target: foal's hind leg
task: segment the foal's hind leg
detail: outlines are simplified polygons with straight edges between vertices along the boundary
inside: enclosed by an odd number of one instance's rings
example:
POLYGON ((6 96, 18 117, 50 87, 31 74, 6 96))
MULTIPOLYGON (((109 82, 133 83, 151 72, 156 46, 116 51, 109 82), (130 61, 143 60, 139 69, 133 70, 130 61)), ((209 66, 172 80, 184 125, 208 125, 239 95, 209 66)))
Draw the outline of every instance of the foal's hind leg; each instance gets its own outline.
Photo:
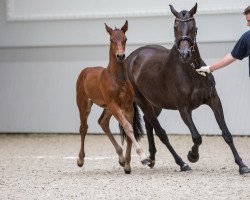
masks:
POLYGON ((126 137, 127 145, 125 157, 125 163, 124 170, 126 174, 130 174, 131 172, 130 162, 131 160, 131 154, 132 142, 130 138, 128 137, 126 137))
POLYGON ((77 161, 77 165, 80 167, 82 167, 84 163, 85 154, 84 149, 84 144, 85 138, 87 131, 88 127, 87 123, 87 119, 91 109, 92 103, 90 100, 85 97, 86 98, 81 98, 81 100, 80 102, 78 98, 78 104, 80 115, 80 120, 81 122, 80 127, 81 143, 81 147, 79 153, 79 157, 77 161))
POLYGON ((105 133, 108 137, 115 148, 117 153, 119 157, 119 164, 123 167, 125 166, 125 162, 123 154, 123 151, 121 147, 117 142, 113 136, 109 128, 109 125, 110 119, 112 115, 107 109, 104 109, 98 121, 99 124, 102 128, 105 133))
POLYGON ((233 141, 233 138, 226 125, 224 117, 223 110, 220 99, 219 98, 217 94, 216 94, 209 100, 208 104, 211 108, 213 111, 216 118, 217 122, 219 126, 222 131, 222 135, 225 141, 229 146, 230 147, 234 157, 236 164, 238 164, 239 168, 239 173, 242 174, 250 173, 250 168, 247 167, 243 162, 237 151, 233 141))

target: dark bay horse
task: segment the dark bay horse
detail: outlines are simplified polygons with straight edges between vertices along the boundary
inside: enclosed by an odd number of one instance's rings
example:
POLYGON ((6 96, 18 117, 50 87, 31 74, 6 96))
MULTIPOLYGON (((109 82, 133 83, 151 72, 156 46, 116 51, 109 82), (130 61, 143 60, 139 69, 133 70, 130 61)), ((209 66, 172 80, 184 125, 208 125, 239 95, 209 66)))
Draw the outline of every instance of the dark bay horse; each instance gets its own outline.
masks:
POLYGON ((140 157, 142 164, 149 164, 149 160, 144 153, 137 141, 142 134, 142 130, 140 127, 140 122, 138 112, 134 103, 134 98, 135 94, 132 86, 128 78, 125 60, 125 50, 126 38, 125 33, 128 28, 128 24, 127 20, 121 29, 114 29, 114 30, 105 24, 107 32, 110 34, 110 40, 109 63, 107 68, 101 67, 88 67, 82 70, 78 78, 76 86, 77 100, 77 104, 79 109, 81 125, 80 123, 81 147, 79 154, 79 158, 77 161, 78 166, 82 167, 84 163, 85 152, 84 151, 84 142, 88 127, 87 123, 87 119, 90 112, 92 104, 94 103, 99 106, 105 108, 98 122, 114 146, 119 157, 119 164, 124 167, 125 174, 131 172, 130 164, 131 156, 131 147, 133 142, 137 153, 140 157), (122 127, 126 135, 127 145, 126 153, 124 158, 122 149, 116 141, 110 131, 109 126, 109 122, 112 115, 114 116, 122 127))
POLYGON ((174 27, 175 43, 171 49, 167 49, 161 46, 155 45, 150 45, 142 47, 132 52, 127 58, 129 77, 136 93, 136 102, 144 113, 144 118, 148 139, 150 156, 151 162, 149 166, 153 167, 155 163, 155 159, 156 149, 153 136, 153 128, 156 134, 169 150, 182 171, 190 170, 190 168, 179 156, 172 147, 164 130, 157 119, 162 109, 167 109, 178 110, 183 120, 190 130, 194 144, 188 154, 188 158, 190 162, 197 162, 199 158, 199 147, 202 142, 201 136, 196 128, 192 119, 192 111, 203 104, 207 104, 213 111, 218 124, 222 132, 222 136, 231 149, 236 163, 238 164, 240 174, 249 173, 250 169, 244 164, 235 147, 231 133, 229 131, 225 122, 221 102, 216 90, 213 75, 209 74, 202 76, 194 70, 205 65, 200 56, 198 47, 196 41, 196 36, 197 30, 194 15, 197 9, 197 4, 189 11, 184 10, 178 13, 170 4, 171 11, 175 17, 174 27))

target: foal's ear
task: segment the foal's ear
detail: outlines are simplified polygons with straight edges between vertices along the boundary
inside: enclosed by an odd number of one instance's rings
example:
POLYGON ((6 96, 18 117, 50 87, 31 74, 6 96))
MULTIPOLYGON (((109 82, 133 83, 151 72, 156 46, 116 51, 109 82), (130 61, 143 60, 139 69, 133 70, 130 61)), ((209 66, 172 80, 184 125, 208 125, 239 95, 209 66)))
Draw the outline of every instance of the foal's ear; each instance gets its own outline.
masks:
POLYGON ((128 21, 126 19, 126 21, 122 28, 120 29, 125 33, 128 29, 128 21))
POLYGON ((194 7, 189 11, 190 16, 192 17, 197 11, 197 2, 194 7))
POLYGON ((111 29, 105 22, 105 27, 108 33, 111 35, 113 31, 112 27, 111 29))
POLYGON ((180 13, 176 11, 172 5, 168 5, 170 6, 171 13, 172 12, 176 18, 180 17, 178 16, 179 14, 180 13))

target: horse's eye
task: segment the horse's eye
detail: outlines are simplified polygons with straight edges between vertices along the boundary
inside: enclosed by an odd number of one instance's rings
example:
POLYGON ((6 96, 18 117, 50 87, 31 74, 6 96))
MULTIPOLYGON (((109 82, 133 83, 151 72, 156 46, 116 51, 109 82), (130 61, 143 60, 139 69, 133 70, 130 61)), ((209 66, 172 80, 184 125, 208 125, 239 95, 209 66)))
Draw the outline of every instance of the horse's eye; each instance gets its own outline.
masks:
POLYGON ((125 38, 125 42, 127 42, 127 38, 125 38))
POLYGON ((113 43, 114 42, 112 38, 110 38, 110 42, 113 43))

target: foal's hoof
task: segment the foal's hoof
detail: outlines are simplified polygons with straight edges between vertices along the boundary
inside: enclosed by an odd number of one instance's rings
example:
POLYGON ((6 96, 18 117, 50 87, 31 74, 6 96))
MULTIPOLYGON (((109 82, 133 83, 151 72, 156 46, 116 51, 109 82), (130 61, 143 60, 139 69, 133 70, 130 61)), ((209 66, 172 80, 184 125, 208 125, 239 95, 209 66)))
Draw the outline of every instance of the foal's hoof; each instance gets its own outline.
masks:
POLYGON ((125 166, 125 161, 119 161, 120 166, 123 167, 125 166))
POLYGON ((150 164, 147 165, 152 169, 155 165, 155 160, 151 160, 150 158, 150 164))
POLYGON ((149 158, 147 158, 143 160, 140 162, 144 165, 150 165, 151 161, 149 158))
POLYGON ((131 174, 131 170, 126 170, 124 169, 125 174, 131 174))
POLYGON ((250 169, 246 166, 244 167, 239 168, 239 172, 241 175, 245 174, 250 173, 250 169))
POLYGON ((199 154, 196 154, 198 155, 193 154, 190 150, 187 157, 190 162, 194 163, 198 161, 199 159, 199 154))
POLYGON ((183 171, 188 171, 192 170, 190 166, 185 163, 184 165, 180 167, 180 170, 183 171))
POLYGON ((77 165, 80 167, 82 167, 84 163, 84 160, 79 158, 77 160, 77 165))

